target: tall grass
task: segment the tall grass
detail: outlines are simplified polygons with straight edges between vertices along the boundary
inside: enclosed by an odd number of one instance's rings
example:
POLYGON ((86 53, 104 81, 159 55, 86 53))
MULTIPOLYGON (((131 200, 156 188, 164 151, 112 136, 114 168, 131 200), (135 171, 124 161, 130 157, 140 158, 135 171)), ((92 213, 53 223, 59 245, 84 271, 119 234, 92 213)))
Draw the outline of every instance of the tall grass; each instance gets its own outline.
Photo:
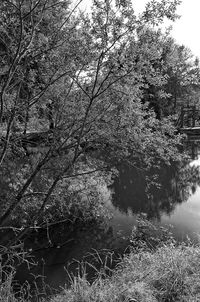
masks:
POLYGON ((51 298, 51 302, 146 302, 171 302, 175 301, 184 302, 194 302, 200 301, 200 246, 193 246, 190 242, 177 244, 169 233, 165 229, 159 228, 141 218, 138 223, 138 228, 133 232, 131 240, 132 246, 130 253, 125 255, 113 271, 112 275, 107 278, 105 273, 106 269, 105 265, 92 284, 88 283, 86 273, 80 274, 72 279, 72 283, 70 288, 64 290, 61 294, 51 298))
POLYGON ((30 285, 27 282, 23 285, 18 284, 14 277, 15 277, 16 271, 16 265, 21 263, 25 261, 27 262, 29 261, 25 258, 27 254, 23 252, 23 249, 19 250, 12 249, 8 250, 2 246, 0 248, 0 302, 27 302, 31 301, 30 285))
MULTIPOLYGON (((148 221, 147 225, 143 222, 139 224, 139 229, 133 234, 132 239, 133 244, 129 254, 124 255, 110 274, 110 261, 113 259, 106 257, 102 258, 96 251, 95 257, 98 258, 101 264, 101 269, 96 269, 96 277, 92 282, 88 282, 87 270, 85 264, 81 264, 79 273, 75 276, 71 276, 71 287, 63 289, 62 293, 55 296, 43 298, 45 302, 134 302, 196 302, 200 301, 200 245, 192 245, 190 242, 178 244, 169 236, 165 235, 162 243, 158 240, 152 239, 155 235, 152 235, 151 226, 148 221), (139 240, 137 248, 135 241, 139 240)), ((18 301, 22 302, 29 301, 20 294, 18 299, 14 296, 12 288, 12 282, 14 271, 11 270, 2 281, 0 291, 0 302, 14 302, 18 301)), ((153 232, 156 233, 156 228, 152 227, 153 232)), ((90 264, 95 269, 94 264, 90 264)))
POLYGON ((100 274, 97 279, 91 284, 87 281, 86 275, 75 277, 74 278, 70 289, 65 289, 61 295, 51 298, 51 302, 128 302, 154 302, 158 301, 173 302, 173 301, 188 302, 200 301, 200 247, 186 246, 184 243, 176 247, 173 243, 169 245, 164 245, 153 252, 147 251, 141 251, 137 253, 132 252, 126 256, 114 271, 112 276, 104 279, 100 274))
POLYGON ((0 301, 3 302, 7 302, 7 301, 11 302, 15 302, 17 301, 13 293, 13 289, 12 285, 13 279, 13 272, 7 273, 1 269, 0 268, 1 272, 0 289, 0 301))
MULTIPOLYGON (((0 265, 0 302, 21 302, 30 301, 28 297, 25 298, 23 287, 18 287, 18 291, 16 288, 14 291, 13 286, 15 271, 14 267, 10 265, 8 269, 8 267, 1 267, 0 265)), ((27 289, 26 292, 28 292, 27 289)))

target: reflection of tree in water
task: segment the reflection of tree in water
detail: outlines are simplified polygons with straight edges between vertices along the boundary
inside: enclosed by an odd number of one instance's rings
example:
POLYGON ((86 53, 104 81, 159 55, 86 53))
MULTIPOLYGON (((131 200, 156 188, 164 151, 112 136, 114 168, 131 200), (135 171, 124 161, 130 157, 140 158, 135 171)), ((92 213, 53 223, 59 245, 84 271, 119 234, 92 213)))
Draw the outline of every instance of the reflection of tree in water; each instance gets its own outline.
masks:
POLYGON ((116 177, 113 187, 113 204, 123 212, 127 213, 130 208, 134 214, 143 212, 148 214, 148 218, 159 218, 163 212, 169 214, 173 211, 176 205, 188 200, 189 196, 195 193, 198 186, 200 186, 200 171, 199 167, 185 165, 179 166, 175 165, 170 167, 166 166, 159 170, 152 170, 147 173, 125 165, 120 168, 118 179, 116 177))
POLYGON ((183 149, 186 150, 190 157, 190 158, 194 160, 198 158, 200 154, 200 141, 196 140, 186 140, 184 143, 183 149))

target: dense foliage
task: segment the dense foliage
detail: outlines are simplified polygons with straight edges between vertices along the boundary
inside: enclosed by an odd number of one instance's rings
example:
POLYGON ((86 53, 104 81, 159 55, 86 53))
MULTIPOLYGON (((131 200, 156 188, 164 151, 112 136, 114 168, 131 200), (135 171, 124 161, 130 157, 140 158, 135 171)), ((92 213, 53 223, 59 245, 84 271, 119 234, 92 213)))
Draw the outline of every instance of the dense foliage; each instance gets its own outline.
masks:
POLYGON ((1 199, 0 222, 1 226, 21 226, 22 230, 14 241, 24 236, 30 226, 37 225, 47 219, 56 220, 72 211, 81 211, 82 204, 88 204, 83 212, 104 213, 103 202, 105 198, 102 187, 109 183, 111 174, 117 172, 111 169, 122 162, 148 170, 153 165, 159 166, 163 161, 168 163, 179 158, 177 147, 180 140, 173 125, 173 120, 178 101, 184 100, 190 92, 199 93, 199 71, 197 59, 194 63, 188 57, 188 51, 183 47, 178 46, 170 37, 168 32, 163 34, 157 27, 166 18, 173 20, 177 17, 175 11, 179 1, 151 1, 139 17, 135 15, 131 2, 95 0, 89 14, 75 11, 77 7, 66 1, 39 0, 11 1, 3 0, 0 5, 0 64, 1 68, 0 97, 0 125, 2 135, 0 145, 0 173, 1 199), (82 202, 87 195, 87 203, 82 202), (90 180, 92 173, 95 181, 90 180))
MULTIPOLYGON (((108 186, 123 165, 143 171, 155 186, 156 180, 151 174, 152 168, 157 169, 163 164, 167 165, 180 159, 179 147, 181 139, 176 130, 175 123, 182 105, 197 105, 200 92, 199 73, 199 61, 193 57, 188 49, 176 43, 171 37, 169 28, 164 32, 158 28, 166 18, 173 21, 177 18, 176 11, 179 0, 150 1, 141 15, 137 16, 131 1, 115 0, 94 0, 89 11, 85 13, 79 11, 79 4, 64 0, 0 0, 0 237, 1 252, 4 265, 0 269, 2 285, 0 289, 0 299, 16 301, 12 286, 15 270, 12 265, 13 258, 20 262, 24 259, 23 242, 41 229, 49 231, 49 227, 64 221, 97 221, 108 216, 107 205, 112 196, 108 186)), ((127 257, 111 279, 99 278, 91 288, 84 278, 74 282, 74 286, 62 296, 56 297, 53 301, 83 301, 92 299, 109 301, 135 299, 142 301, 171 301, 177 297, 189 300, 197 297, 196 292, 197 285, 190 286, 198 272, 194 264, 199 258, 199 248, 175 247, 173 241, 169 247, 163 246, 152 254, 148 251, 134 252, 127 257), (153 278, 149 278, 149 266, 154 274, 153 278), (184 267, 180 268, 186 256, 187 260, 184 267), (127 285, 121 282, 127 278, 127 285)), ((178 185, 184 182, 183 191, 186 197, 192 184, 199 184, 195 167, 184 170, 185 178, 180 174, 172 192, 173 197, 178 185)), ((174 208, 168 194, 166 203, 161 206, 169 211, 174 208)), ((151 205, 159 204, 156 199, 151 205)), ((147 184, 143 191, 149 190, 147 184)), ((162 196, 158 194, 159 202, 162 196)))

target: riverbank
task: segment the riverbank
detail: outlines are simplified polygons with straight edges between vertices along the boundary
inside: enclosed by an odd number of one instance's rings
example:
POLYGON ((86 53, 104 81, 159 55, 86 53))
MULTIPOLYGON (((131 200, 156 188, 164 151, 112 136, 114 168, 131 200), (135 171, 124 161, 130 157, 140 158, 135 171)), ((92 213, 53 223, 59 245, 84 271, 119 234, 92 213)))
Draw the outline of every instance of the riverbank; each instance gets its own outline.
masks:
POLYGON ((95 257, 100 265, 96 266, 96 264, 87 261, 79 263, 79 269, 76 274, 70 274, 71 286, 67 285, 60 294, 49 296, 43 291, 42 295, 31 298, 30 289, 27 285, 16 298, 13 292, 13 286, 14 270, 11 269, 7 270, 7 274, 0 274, 3 278, 0 288, 0 301, 21 302, 40 301, 47 302, 128 302, 167 302, 175 301, 188 302, 200 301, 200 244, 193 245, 190 241, 178 244, 173 238, 169 231, 153 224, 142 217, 138 219, 138 225, 133 231, 130 240, 130 246, 122 256, 116 260, 112 253, 108 253, 103 257, 96 251, 95 257), (91 279, 88 273, 88 267, 92 267, 95 273, 91 279))
POLYGON ((124 254, 122 258, 113 270, 109 278, 106 273, 106 267, 105 263, 94 282, 89 283, 87 279, 87 275, 84 273, 73 278, 72 283, 70 288, 66 288, 61 294, 51 298, 50 302, 62 302, 66 301, 71 302, 114 302, 121 302, 125 301, 134 302, 167 302, 171 301, 192 302, 200 300, 200 244, 194 245, 188 239, 187 243, 183 242, 178 244, 174 239, 170 231, 164 228, 155 225, 143 217, 139 217, 137 225, 133 231, 130 240, 130 248, 128 253, 124 254))
MULTIPOLYGON (((87 281, 86 275, 74 277, 70 288, 64 289, 62 293, 51 298, 47 297, 36 301, 65 302, 121 302, 126 301, 133 302, 161 302, 174 301, 189 302, 200 301, 200 246, 188 246, 184 244, 176 246, 172 243, 163 246, 154 251, 141 251, 137 253, 132 252, 128 255, 124 256, 123 260, 116 267, 111 277, 105 277, 104 271, 100 272, 95 281, 91 284, 87 281)), ((0 297, 0 301, 21 302, 27 302, 32 300, 28 298, 15 298, 12 289, 12 273, 5 282, 1 284, 0 297)))
POLYGON ((114 271, 112 277, 106 278, 100 274, 98 278, 90 286, 85 276, 74 278, 70 289, 63 290, 63 293, 55 297, 51 298, 51 302, 101 302, 120 302, 124 301, 135 302, 151 302, 174 301, 189 302, 200 301, 200 246, 188 246, 184 244, 176 246, 172 243, 171 244, 160 247, 155 251, 141 251, 137 253, 132 252, 128 255, 124 257, 122 261, 114 271))

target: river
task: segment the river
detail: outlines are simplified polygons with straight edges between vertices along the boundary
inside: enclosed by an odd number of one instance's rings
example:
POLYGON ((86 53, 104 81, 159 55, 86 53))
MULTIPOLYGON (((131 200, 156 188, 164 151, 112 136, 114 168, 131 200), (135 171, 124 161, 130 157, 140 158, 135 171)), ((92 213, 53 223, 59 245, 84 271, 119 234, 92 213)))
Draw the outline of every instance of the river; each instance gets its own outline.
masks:
MULTIPOLYGON (((120 254, 124 252, 129 242, 129 237, 133 228, 136 224, 137 215, 141 213, 145 213, 147 217, 163 226, 169 226, 175 238, 179 241, 185 240, 187 237, 196 242, 200 233, 200 175, 199 171, 200 163, 200 157, 197 151, 192 150, 193 159, 185 166, 168 168, 164 167, 160 170, 152 174, 156 175, 155 180, 150 174, 146 175, 138 169, 124 165, 119 170, 119 174, 114 181, 113 185, 105 189, 112 193, 112 200, 108 199, 108 209, 112 213, 112 217, 105 225, 98 227, 94 225, 89 226, 75 232, 70 240, 62 246, 55 246, 51 248, 36 251, 34 254, 36 264, 31 270, 32 276, 44 275, 43 281, 52 289, 57 289, 64 286, 65 282, 69 283, 69 276, 66 272, 67 269, 74 274, 79 266, 76 260, 80 261, 90 259, 96 260, 96 258, 102 257, 100 262, 105 262, 107 251, 115 251, 115 254, 120 254), (150 185, 147 191, 147 181, 150 185), (97 256, 91 256, 93 254, 97 256)), ((16 279, 22 283, 28 280, 32 282, 38 278, 28 276, 27 268, 23 265, 17 271, 16 279)), ((94 273, 89 270, 90 278, 94 277, 94 273)))

